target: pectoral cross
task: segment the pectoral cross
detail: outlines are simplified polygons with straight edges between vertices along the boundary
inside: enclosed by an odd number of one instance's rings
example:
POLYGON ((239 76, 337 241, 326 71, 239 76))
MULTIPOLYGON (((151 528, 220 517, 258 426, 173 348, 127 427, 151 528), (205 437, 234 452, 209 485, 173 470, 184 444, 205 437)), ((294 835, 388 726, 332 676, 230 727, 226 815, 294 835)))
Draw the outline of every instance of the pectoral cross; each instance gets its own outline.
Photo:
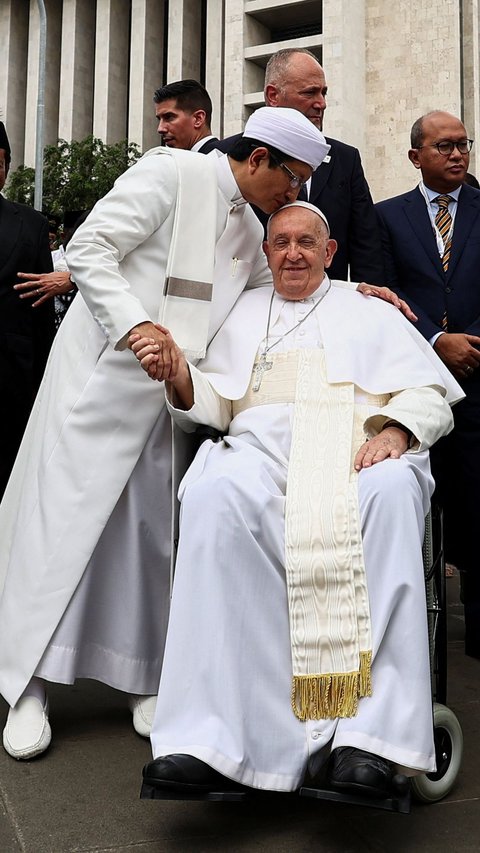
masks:
POLYGON ((255 364, 253 370, 254 378, 254 382, 252 386, 252 391, 257 392, 260 388, 264 373, 269 370, 273 367, 273 361, 267 361, 267 355, 265 351, 261 356, 259 361, 255 364))

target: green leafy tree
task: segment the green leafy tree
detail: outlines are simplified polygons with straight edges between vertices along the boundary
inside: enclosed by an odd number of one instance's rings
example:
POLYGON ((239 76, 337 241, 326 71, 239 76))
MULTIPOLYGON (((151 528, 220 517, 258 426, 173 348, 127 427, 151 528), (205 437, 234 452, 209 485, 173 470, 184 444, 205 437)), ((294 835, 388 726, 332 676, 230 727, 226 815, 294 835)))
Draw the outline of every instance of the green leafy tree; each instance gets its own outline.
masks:
MULTIPOLYGON (((137 160, 141 153, 137 145, 124 140, 109 146, 93 136, 89 136, 82 140, 69 142, 60 139, 56 145, 46 146, 44 152, 43 191, 43 209, 51 214, 62 216, 64 212, 91 208, 102 197, 110 190, 118 176, 137 160)), ((35 169, 21 165, 9 178, 5 193, 10 200, 33 205, 34 195, 35 169)))

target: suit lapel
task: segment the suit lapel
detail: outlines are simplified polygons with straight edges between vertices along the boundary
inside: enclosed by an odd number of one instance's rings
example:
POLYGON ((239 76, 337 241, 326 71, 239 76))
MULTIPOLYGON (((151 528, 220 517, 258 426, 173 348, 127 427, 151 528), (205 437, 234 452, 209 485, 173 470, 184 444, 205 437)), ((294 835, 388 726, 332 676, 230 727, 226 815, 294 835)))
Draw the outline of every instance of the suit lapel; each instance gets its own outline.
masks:
POLYGON ((309 197, 309 201, 313 204, 315 204, 318 197, 321 193, 329 178, 333 167, 333 159, 334 155, 331 155, 331 158, 329 162, 322 162, 312 175, 312 179, 309 197))
POLYGON ((446 277, 447 282, 451 277, 460 258, 473 226, 480 212, 480 194, 472 193, 468 186, 464 186, 460 192, 454 224, 452 248, 449 264, 446 277))
POLYGON ((414 238, 421 246, 429 260, 433 265, 439 277, 439 283, 443 285, 445 276, 440 258, 434 233, 425 201, 418 187, 406 196, 404 202, 404 210, 413 232, 414 238))

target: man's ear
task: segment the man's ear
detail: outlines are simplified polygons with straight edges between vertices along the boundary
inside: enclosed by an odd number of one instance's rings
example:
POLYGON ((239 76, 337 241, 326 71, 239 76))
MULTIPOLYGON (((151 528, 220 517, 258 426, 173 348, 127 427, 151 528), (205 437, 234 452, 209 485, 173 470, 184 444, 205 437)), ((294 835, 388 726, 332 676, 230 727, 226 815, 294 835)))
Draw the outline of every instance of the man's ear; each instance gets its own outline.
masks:
POLYGON ((278 90, 276 86, 272 84, 268 84, 265 88, 264 93, 265 104, 268 106, 278 106, 278 100, 279 94, 278 90))
POLYGON ((419 157, 418 149, 411 149, 408 151, 408 155, 409 159, 417 170, 421 168, 419 157))
POLYGON ((269 161, 269 152, 267 148, 262 146, 259 146, 253 150, 249 158, 249 164, 251 172, 255 172, 262 163, 265 160, 269 161))
POLYGON ((193 117, 194 127, 197 129, 201 127, 205 123, 206 117, 206 113, 203 109, 199 109, 193 112, 193 117))
POLYGON ((337 241, 333 239, 328 239, 325 250, 325 256, 324 267, 329 268, 331 264, 338 247, 337 241))
POLYGON ((262 244, 262 246, 265 256, 266 254, 267 262, 269 258, 269 245, 267 240, 264 240, 262 244))

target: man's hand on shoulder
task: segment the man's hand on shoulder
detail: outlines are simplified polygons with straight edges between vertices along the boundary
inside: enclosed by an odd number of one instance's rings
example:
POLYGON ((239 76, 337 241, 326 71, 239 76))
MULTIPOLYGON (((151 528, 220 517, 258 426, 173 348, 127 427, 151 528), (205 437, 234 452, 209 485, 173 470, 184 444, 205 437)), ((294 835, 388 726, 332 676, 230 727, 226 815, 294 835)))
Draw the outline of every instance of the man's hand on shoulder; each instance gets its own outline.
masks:
POLYGON ((457 379, 464 380, 469 377, 480 364, 480 337, 462 333, 452 333, 446 332, 438 336, 433 346, 434 350, 454 375, 457 379))
POLYGON ((417 322, 418 318, 410 308, 407 302, 399 298, 397 294, 389 288, 362 282, 357 285, 357 290, 364 295, 377 297, 392 304, 403 313, 406 318, 413 322, 417 322))

